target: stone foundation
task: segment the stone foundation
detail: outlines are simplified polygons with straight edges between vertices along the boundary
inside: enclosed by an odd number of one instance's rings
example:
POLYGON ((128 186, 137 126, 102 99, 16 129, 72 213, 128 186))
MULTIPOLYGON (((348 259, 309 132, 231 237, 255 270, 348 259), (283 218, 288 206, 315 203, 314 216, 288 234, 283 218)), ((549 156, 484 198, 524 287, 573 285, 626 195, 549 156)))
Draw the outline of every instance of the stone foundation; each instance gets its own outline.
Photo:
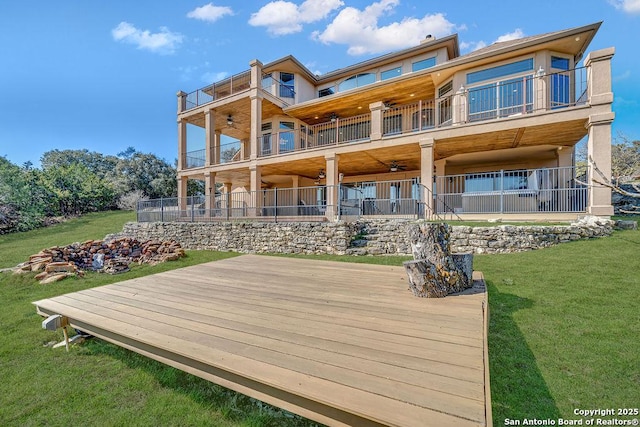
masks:
MULTIPOLYGON (((354 222, 304 222, 282 223, 248 222, 185 223, 181 222, 129 223, 125 225, 123 231, 115 235, 107 236, 107 240, 124 236, 134 237, 140 240, 176 240, 186 249, 201 249, 247 253, 263 253, 359 255, 412 255, 408 229, 416 220, 361 220, 354 222)), ((613 221, 586 221, 566 226, 525 226, 501 225, 482 227, 453 226, 451 233, 451 252, 467 252, 476 254, 517 252, 544 248, 560 243, 611 235, 613 221)))

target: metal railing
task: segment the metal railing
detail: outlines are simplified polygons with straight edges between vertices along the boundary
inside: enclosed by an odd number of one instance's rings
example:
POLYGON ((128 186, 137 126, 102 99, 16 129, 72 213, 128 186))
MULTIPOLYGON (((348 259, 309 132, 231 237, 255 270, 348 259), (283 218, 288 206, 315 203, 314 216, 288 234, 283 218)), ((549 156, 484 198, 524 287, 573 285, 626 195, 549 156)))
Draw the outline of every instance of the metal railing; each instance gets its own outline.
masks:
POLYGON ((441 213, 452 209, 456 213, 521 213, 584 212, 588 204, 588 189, 575 181, 575 171, 573 167, 562 168, 547 168, 510 170, 443 176, 436 177, 436 201, 435 212, 441 213))
POLYGON ((516 117, 539 111, 554 110, 588 103, 587 69, 583 67, 567 71, 546 74, 539 76, 531 75, 460 90, 456 93, 442 98, 419 101, 413 104, 387 107, 383 112, 383 135, 387 136, 424 131, 453 124, 486 121, 509 117, 516 117))
POLYGON ((332 121, 310 126, 305 126, 295 129, 282 129, 275 132, 263 134, 258 139, 258 156, 262 157, 300 151, 347 143, 369 140, 371 132, 371 118, 370 113, 346 118, 338 118, 332 121))
POLYGON ((205 166, 206 151, 203 149, 200 150, 190 151, 185 154, 185 160, 184 164, 186 169, 201 167, 205 166))
POLYGON ((250 88, 251 83, 250 70, 237 74, 217 82, 211 85, 201 88, 186 95, 185 104, 182 111, 186 111, 198 107, 216 100, 221 99, 246 90, 250 88))

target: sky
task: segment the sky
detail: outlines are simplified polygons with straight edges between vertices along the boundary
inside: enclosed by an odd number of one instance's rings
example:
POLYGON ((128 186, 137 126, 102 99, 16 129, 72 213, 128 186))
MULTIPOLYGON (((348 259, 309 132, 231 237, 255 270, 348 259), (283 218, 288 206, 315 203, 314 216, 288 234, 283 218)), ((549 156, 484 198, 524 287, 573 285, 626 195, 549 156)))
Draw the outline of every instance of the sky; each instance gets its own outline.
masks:
POLYGON ((291 54, 318 75, 393 51, 417 45, 428 33, 438 37, 458 33, 462 55, 494 42, 565 29, 604 21, 587 52, 613 46, 617 49, 612 65, 615 120, 612 133, 621 133, 631 139, 640 139, 640 0, 559 0, 513 1, 349 0, 235 1, 97 0, 0 0, 0 155, 19 165, 30 161, 37 167, 42 154, 50 150, 83 149, 114 155, 131 146, 140 152, 153 153, 173 164, 177 156, 176 92, 190 92, 231 75, 246 71, 254 58, 266 63, 291 54))

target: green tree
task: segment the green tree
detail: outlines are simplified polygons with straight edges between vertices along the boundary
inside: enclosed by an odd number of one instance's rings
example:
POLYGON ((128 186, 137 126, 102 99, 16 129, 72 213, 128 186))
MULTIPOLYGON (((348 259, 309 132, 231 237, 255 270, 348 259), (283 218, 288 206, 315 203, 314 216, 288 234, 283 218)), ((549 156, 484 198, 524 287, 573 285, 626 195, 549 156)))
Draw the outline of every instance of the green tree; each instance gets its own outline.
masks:
POLYGON ((119 194, 123 195, 133 191, 140 190, 149 198, 155 198, 175 196, 177 189, 175 168, 164 160, 159 158, 155 155, 136 152, 128 157, 119 160, 114 171, 116 188, 119 194))
POLYGON ((84 166, 90 171, 99 177, 111 180, 113 175, 114 170, 120 160, 118 157, 106 155, 96 152, 91 152, 86 149, 76 150, 59 150, 55 149, 47 152, 42 155, 41 160, 42 169, 45 170, 54 167, 70 166, 76 164, 80 164, 84 166))
POLYGON ((115 201, 115 192, 110 183, 99 177, 82 164, 78 163, 65 166, 55 166, 46 168, 41 174, 40 184, 47 197, 48 203, 48 213, 67 216, 72 215, 77 215, 88 212, 105 210, 114 207, 115 201))

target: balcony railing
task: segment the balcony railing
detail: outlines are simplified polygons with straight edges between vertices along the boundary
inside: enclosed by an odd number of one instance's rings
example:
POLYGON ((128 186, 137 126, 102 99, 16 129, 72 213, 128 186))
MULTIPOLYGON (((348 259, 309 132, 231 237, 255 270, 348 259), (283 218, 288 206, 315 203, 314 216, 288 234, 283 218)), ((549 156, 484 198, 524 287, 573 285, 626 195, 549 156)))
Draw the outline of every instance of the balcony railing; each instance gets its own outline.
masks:
POLYGON ((443 176, 437 177, 435 187, 437 213, 444 213, 451 210, 456 213, 539 213, 563 213, 584 212, 588 203, 588 188, 577 183, 573 166, 561 168, 547 168, 500 171, 443 176))
MULTIPOLYGON (((215 153, 219 151, 219 154, 213 153, 212 160, 212 164, 223 164, 245 160, 249 160, 249 155, 248 150, 244 150, 245 141, 236 140, 232 142, 220 145, 219 150, 214 149, 215 153)), ((197 168, 205 166, 206 162, 206 150, 202 149, 187 152, 185 156, 185 169, 197 168)))
POLYGON ((371 131, 371 114, 365 114, 346 118, 337 118, 333 121, 303 127, 296 129, 283 129, 276 132, 262 134, 258 140, 258 156, 262 157, 312 149, 359 141, 369 140, 371 131))
POLYGON ((271 94, 275 96, 284 100, 290 101, 295 99, 295 91, 293 85, 293 81, 288 84, 276 79, 270 74, 263 74, 262 79, 262 89, 271 94))
POLYGON ((249 89, 251 84, 250 71, 245 71, 195 91, 187 94, 183 111, 186 111, 203 105, 232 95, 249 89))
POLYGON ((457 219, 460 214, 520 214, 543 213, 584 213, 589 203, 589 189, 577 183, 573 167, 498 171, 436 177, 435 190, 426 201, 422 200, 424 190, 418 178, 388 181, 367 181, 341 184, 334 186, 320 186, 225 193, 209 197, 201 196, 147 200, 138 202, 137 217, 139 222, 170 221, 269 220, 277 221, 297 218, 307 221, 321 221, 328 217, 348 220, 366 216, 376 217, 422 218, 427 212, 441 218, 450 214, 457 219), (338 194, 335 205, 328 198, 329 188, 338 194))
POLYGON ((388 136, 422 131, 456 124, 486 121, 510 117, 516 117, 539 111, 555 110, 587 103, 587 75, 586 68, 577 68, 572 70, 536 76, 532 75, 523 77, 461 90, 454 94, 433 100, 423 100, 412 104, 386 108, 383 114, 383 135, 388 136))

